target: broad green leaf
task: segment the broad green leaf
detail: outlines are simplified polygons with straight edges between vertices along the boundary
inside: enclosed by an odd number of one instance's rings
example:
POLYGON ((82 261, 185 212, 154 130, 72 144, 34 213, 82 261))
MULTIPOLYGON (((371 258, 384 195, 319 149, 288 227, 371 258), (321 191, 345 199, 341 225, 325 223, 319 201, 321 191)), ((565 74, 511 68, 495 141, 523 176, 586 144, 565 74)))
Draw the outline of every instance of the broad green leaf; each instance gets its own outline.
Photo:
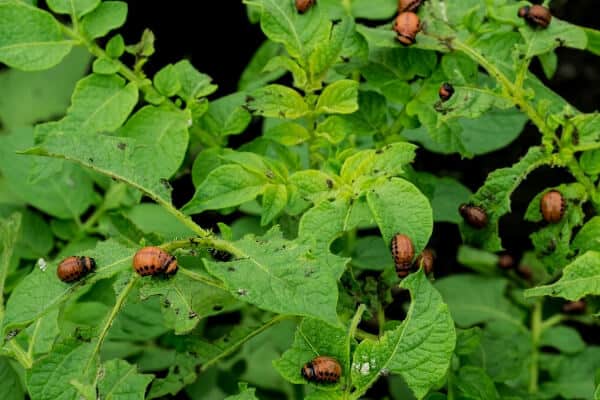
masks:
POLYGON ((90 56, 88 52, 81 48, 75 48, 59 65, 42 72, 25 72, 14 69, 8 69, 0 73, 0 87, 2 87, 2 96, 0 96, 0 118, 5 129, 9 131, 15 128, 32 124, 38 121, 47 120, 58 115, 62 115, 66 110, 76 83, 85 73, 88 67, 90 56))
POLYGON ((536 29, 529 27, 520 28, 520 31, 526 41, 525 48, 525 57, 530 58, 551 51, 560 46, 569 47, 584 50, 587 46, 587 36, 585 31, 579 27, 553 17, 549 26, 545 29, 536 29))
POLYGON ((94 347, 92 343, 80 343, 72 340, 57 343, 50 354, 36 362, 32 369, 28 371, 27 378, 27 387, 32 400, 74 400, 78 398, 77 391, 71 384, 71 380, 75 379, 81 382, 82 378, 90 380, 91 376, 82 376, 83 372, 94 351, 94 347))
POLYGON ((277 84, 272 84, 255 90, 252 94, 247 105, 254 114, 267 117, 290 119, 296 119, 308 114, 309 110, 308 106, 298 92, 288 87, 277 84))
POLYGON ((410 291, 412 301, 405 320, 396 328, 387 332, 378 342, 367 338, 359 344, 354 353, 351 372, 352 383, 361 394, 379 378, 382 373, 400 374, 418 399, 422 399, 446 374, 455 345, 456 337, 454 326, 447 307, 440 295, 429 282, 422 270, 405 278, 400 286, 410 291))
POLYGON ((21 228, 17 235, 17 240, 15 252, 19 257, 27 259, 37 259, 45 256, 52 250, 54 243, 54 239, 51 231, 46 221, 38 214, 26 209, 21 210, 22 218, 21 228))
POLYGON ((361 269, 372 270, 383 270, 393 265, 393 261, 390 255, 388 246, 377 236, 365 236, 357 240, 354 249, 354 253, 352 257, 352 265, 361 269))
POLYGON ((194 232, 162 207, 156 204, 148 203, 143 203, 135 206, 128 210, 126 215, 138 227, 147 234, 158 234, 167 239, 173 239, 181 237, 189 237, 194 235, 194 232))
POLYGON ((16 154, 17 151, 23 151, 34 144, 33 130, 29 128, 23 128, 14 131, 7 135, 0 135, 0 169, 11 189, 22 199, 33 206, 55 217, 69 219, 78 218, 96 199, 92 180, 82 169, 70 163, 60 160, 37 159, 33 157, 16 154), (36 178, 34 184, 32 174, 37 170, 43 171, 43 177, 36 178))
POLYGON ((533 147, 513 166, 496 170, 489 175, 484 184, 471 199, 472 204, 483 208, 488 216, 488 224, 482 229, 476 229, 463 222, 460 226, 462 235, 465 241, 472 245, 479 246, 486 250, 493 252, 503 250, 498 232, 498 224, 500 217, 511 211, 510 202, 510 197, 512 193, 527 176, 530 172, 544 164, 548 163, 549 159, 539 147, 533 147))
POLYGON ((283 70, 284 72, 288 71, 292 74, 293 80, 293 86, 297 88, 306 88, 308 84, 308 79, 307 72, 301 67, 299 63, 288 56, 275 56, 274 58, 270 59, 264 68, 264 72, 273 72, 283 70))
POLYGON ((268 129, 263 135, 266 138, 273 140, 286 146, 293 146, 304 142, 310 139, 310 134, 305 127, 297 123, 289 121, 290 122, 284 122, 268 129))
POLYGON ((323 91, 320 96, 316 106, 316 112, 322 113, 343 114, 350 114, 358 110, 358 82, 351 80, 340 80, 327 86, 323 91))
POLYGON ((161 279, 151 279, 146 281, 140 289, 140 297, 161 296, 162 310, 166 324, 174 329, 176 335, 186 334, 196 327, 201 320, 212 315, 216 315, 229 310, 236 305, 237 301, 224 291, 193 280, 188 276, 179 271, 173 278, 167 280, 161 279))
POLYGON ((564 268, 562 277, 553 284, 535 287, 525 291, 525 297, 546 296, 561 297, 573 301, 578 300, 587 295, 600 295, 600 253, 595 251, 589 251, 576 259, 564 268))
POLYGON ((146 399, 165 398, 162 396, 171 395, 176 395, 183 387, 192 383, 197 379, 197 375, 195 369, 199 363, 195 357, 193 357, 188 353, 177 353, 174 361, 172 362, 166 377, 154 380, 146 399))
MULTIPOLYGON (((106 47, 106 52, 107 56, 113 59, 116 59, 122 56, 125 51, 125 44, 123 36, 119 34, 116 34, 107 42, 106 47)), ((102 3, 105 4, 107 3, 102 3)))
POLYGON ((495 254, 465 245, 461 245, 458 250, 457 261, 461 264, 475 271, 485 275, 495 275, 498 271, 498 261, 499 257, 495 254))
POLYGON ((566 399, 585 399, 590 400, 594 399, 595 386, 595 379, 598 368, 600 368, 600 348, 597 346, 588 346, 586 350, 573 357, 565 357, 561 358, 557 367, 551 373, 551 380, 542 384, 540 388, 544 392, 548 391, 556 396, 559 396, 566 399))
POLYGON ((457 329, 457 342, 455 352, 458 355, 467 355, 472 353, 476 351, 481 342, 482 332, 481 328, 477 327, 466 329, 457 329))
POLYGON ((105 346, 110 342, 137 342, 144 342, 152 340, 168 332, 170 328, 165 326, 162 307, 166 304, 161 302, 159 297, 150 298, 143 301, 138 301, 133 295, 124 305, 115 319, 107 336, 107 340, 105 346))
POLYGON ((356 18, 364 18, 374 20, 391 18, 397 10, 397 2, 394 0, 351 0, 351 9, 352 15, 356 18))
POLYGON ((59 63, 71 50, 72 42, 64 39, 60 25, 52 15, 33 6, 29 6, 23 2, 11 1, 0 2, 0 61, 11 67, 27 71, 31 71, 47 69, 59 63))
POLYGON ((73 16, 79 18, 88 13, 94 10, 100 4, 100 0, 47 0, 48 5, 53 12, 60 14, 68 14, 73 16))
POLYGON ((94 74, 105 75, 114 75, 119 71, 120 67, 119 62, 115 60, 106 57, 102 57, 95 60, 92 65, 92 70, 94 74))
POLYGON ((302 322, 297 328, 291 348, 284 353, 281 358, 273 362, 274 366, 285 379, 295 384, 307 384, 308 382, 302 377, 301 372, 302 367, 313 359, 318 356, 326 356, 334 358, 339 362, 342 367, 342 375, 339 382, 349 382, 350 362, 350 348, 351 342, 349 341, 348 334, 344 328, 330 326, 318 320, 306 318, 302 322))
POLYGON ((56 275, 57 264, 62 260, 56 260, 50 263, 45 262, 33 270, 13 291, 7 302, 6 311, 2 332, 6 333, 11 330, 25 327, 35 320, 41 317, 65 301, 76 292, 87 290, 91 283, 111 277, 121 271, 129 269, 131 260, 135 250, 124 246, 112 240, 108 240, 97 245, 95 249, 86 252, 87 256, 94 258, 98 267, 95 271, 85 279, 75 283, 68 284, 60 281, 56 275))
POLYGON ((21 214, 15 213, 4 219, 0 219, 0 296, 2 299, 0 302, 0 323, 4 318, 4 303, 3 296, 6 279, 17 240, 18 234, 21 228, 21 214))
POLYGON ((197 71, 191 63, 187 60, 183 60, 174 65, 181 87, 179 94, 187 103, 192 103, 196 98, 205 97, 211 94, 217 90, 217 86, 211 83, 212 79, 207 75, 197 71))
POLYGON ((279 78, 284 75, 285 70, 278 68, 269 71, 265 71, 265 67, 269 64, 270 60, 282 54, 282 46, 267 39, 257 50, 248 64, 245 68, 241 75, 238 85, 238 90, 253 90, 279 78))
POLYGON ((29 326, 25 331, 19 334, 22 335, 27 334, 29 338, 33 356, 35 357, 47 354, 51 351, 56 339, 60 332, 58 317, 60 309, 56 309, 48 313, 29 326))
POLYGON ((128 9, 127 3, 120 1, 103 1, 94 11, 84 17, 82 23, 82 28, 91 39, 94 39, 105 36, 109 32, 122 26, 126 20, 128 9))
POLYGON ((540 338, 540 346, 549 346, 555 348, 563 353, 570 354, 578 353, 582 351, 586 348, 586 344, 582 339, 578 331, 573 328, 565 326, 553 326, 544 330, 540 338))
POLYGON ((439 177, 423 172, 417 174, 416 184, 419 188, 429 199, 433 212, 434 221, 439 222, 446 222, 459 223, 461 218, 456 211, 461 204, 467 202, 472 193, 469 189, 453 178, 447 177, 439 177))
POLYGON ((239 205, 254 199, 259 195, 263 193, 268 182, 266 177, 249 171, 238 165, 232 164, 227 164, 214 169, 198 187, 194 196, 181 210, 187 214, 197 214, 210 209, 220 209, 239 205))
POLYGON ((248 388, 247 384, 239 383, 240 393, 236 395, 229 396, 224 400, 258 400, 258 399, 255 394, 256 389, 252 388, 248 388))
MULTIPOLYGON (((581 27, 586 32, 588 40, 587 46, 587 50, 596 55, 600 55, 600 31, 591 28, 581 27)), ((597 396, 600 396, 600 391, 599 389, 597 396)))
POLYGON ((456 383, 457 389, 461 392, 465 399, 483 399, 490 400, 499 399, 499 395, 493 382, 483 369, 473 366, 465 366, 460 369, 456 378, 456 383))
POLYGON ((0 397, 4 400, 23 400, 25 395, 25 391, 22 385, 18 374, 13 367, 9 359, 4 357, 0 357, 0 382, 3 382, 0 386, 0 397))
POLYGON ((361 151, 347 158, 342 167, 340 174, 343 180, 347 183, 362 190, 365 188, 361 185, 365 183, 366 187, 370 187, 368 182, 370 180, 364 176, 370 176, 391 178, 403 174, 407 170, 406 166, 412 162, 416 155, 416 146, 412 144, 404 142, 400 142, 387 145, 377 150, 370 149, 361 151))
POLYGON ((98 387, 98 394, 102 399, 111 400, 144 400, 146 388, 153 378, 152 375, 139 374, 136 366, 130 364, 123 360, 111 360, 102 365, 100 378, 97 383, 98 387))
POLYGON ((463 274, 443 278, 437 281, 435 285, 448 305, 453 318, 457 325, 461 327, 469 327, 476 324, 494 321, 502 321, 515 327, 519 330, 526 330, 523 324, 523 313, 503 296, 508 282, 505 279, 463 274))
POLYGON ((226 136, 243 132, 249 124, 251 120, 251 114, 243 107, 245 100, 245 93, 238 92, 218 99, 210 102, 208 110, 201 118, 197 124, 204 130, 218 136, 226 136))
POLYGON ((386 99, 379 94, 372 91, 359 91, 358 100, 359 109, 354 114, 340 116, 347 122, 348 126, 347 130, 358 136, 362 136, 369 137, 378 134, 382 136, 387 129, 388 117, 388 112, 386 99))
POLYGON ((596 143, 600 138, 600 114, 596 113, 591 113, 589 114, 579 114, 572 118, 571 121, 574 125, 579 135, 580 143, 596 143))
POLYGON ((227 289, 238 299, 277 313, 306 316, 320 319, 337 325, 336 309, 338 294, 336 283, 343 271, 347 260, 337 256, 317 257, 313 249, 307 245, 296 241, 288 241, 282 238, 278 229, 274 228, 262 237, 248 236, 231 244, 237 258, 229 262, 206 262, 208 271, 224 282, 227 289))
POLYGON ((513 102, 507 99, 500 94, 488 89, 483 89, 478 87, 462 86, 454 85, 455 92, 449 100, 436 103, 434 107, 437 114, 437 128, 450 121, 459 118, 476 119, 481 117, 487 112, 493 109, 510 109, 514 107, 513 102))
POLYGON ((175 95, 180 89, 181 85, 178 79, 178 76, 174 66, 172 64, 168 64, 155 74, 153 82, 157 90, 162 94, 168 97, 175 95))
POLYGON ((582 168, 586 174, 591 175, 600 175, 600 150, 593 150, 591 151, 587 151, 582 154, 579 161, 582 168))
POLYGON ((590 219, 579 231, 575 237, 572 243, 572 248, 579 250, 582 254, 587 251, 590 250, 600 251, 600 217, 596 216, 590 219))
POLYGON ((385 243, 390 243, 393 236, 398 233, 407 235, 413 243, 415 254, 419 254, 426 246, 433 230, 433 217, 431 207, 426 197, 411 183, 402 179, 394 178, 378 186, 367 193, 367 201, 382 234, 385 243))
POLYGON ((170 186, 166 180, 177 170, 184 157, 188 142, 187 122, 186 113, 178 111, 146 106, 139 111, 117 132, 119 136, 81 134, 77 137, 71 128, 60 127, 48 134, 39 145, 27 151, 26 154, 32 154, 71 160, 90 168, 95 171, 113 178, 121 180, 136 188, 141 190, 157 201, 170 202, 170 186))
POLYGON ((261 218, 261 225, 264 226, 270 224, 284 209, 288 202, 288 193, 285 185, 277 184, 279 185, 267 185, 264 191, 262 201, 263 212, 261 218))
POLYGON ((333 201, 323 201, 318 204, 306 212, 301 218, 298 230, 298 236, 301 238, 313 238, 320 247, 328 250, 330 245, 341 233, 353 228, 349 221, 351 209, 347 199, 342 198, 338 198, 333 201), (322 221, 327 221, 326 225, 322 221))
POLYGON ((72 103, 67 112, 67 116, 62 122, 75 124, 80 134, 106 131, 111 132, 119 128, 124 123, 138 101, 138 88, 132 83, 126 84, 125 80, 115 75, 102 75, 92 74, 78 82, 72 97, 72 103))

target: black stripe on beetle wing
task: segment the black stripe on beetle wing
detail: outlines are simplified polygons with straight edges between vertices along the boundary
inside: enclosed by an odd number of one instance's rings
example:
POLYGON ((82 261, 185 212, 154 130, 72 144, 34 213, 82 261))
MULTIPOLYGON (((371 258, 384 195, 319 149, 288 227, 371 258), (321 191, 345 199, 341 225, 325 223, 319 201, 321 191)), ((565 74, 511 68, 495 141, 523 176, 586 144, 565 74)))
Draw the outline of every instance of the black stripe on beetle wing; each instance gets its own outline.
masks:
POLYGON ((166 271, 166 270, 171 263, 172 262, 177 259, 175 257, 171 255, 165 262, 161 267, 161 271, 166 271))

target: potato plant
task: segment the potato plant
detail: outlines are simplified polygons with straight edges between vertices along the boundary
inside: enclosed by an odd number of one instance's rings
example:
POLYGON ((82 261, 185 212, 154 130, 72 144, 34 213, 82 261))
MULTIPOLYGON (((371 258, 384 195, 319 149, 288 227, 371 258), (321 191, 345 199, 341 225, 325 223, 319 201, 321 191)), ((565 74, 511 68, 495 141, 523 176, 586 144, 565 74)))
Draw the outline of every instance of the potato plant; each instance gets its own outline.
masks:
POLYGON ((558 46, 600 54, 600 32, 549 15, 549 0, 537 5, 511 0, 414 1, 378 0, 243 0, 230 6, 246 8, 249 20, 264 32, 264 41, 245 68, 235 93, 216 93, 218 85, 185 58, 148 73, 145 68, 155 51, 153 32, 146 30, 137 43, 127 43, 118 30, 126 23, 128 7, 123 1, 79 0, 1 0, 0 13, 0 122, 0 400, 143 399, 302 399, 315 400, 400 399, 599 399, 598 296, 600 292, 600 115, 581 112, 543 84, 531 67, 534 62, 548 78, 556 72, 558 46), (474 194, 457 179, 415 167, 422 151, 472 158, 506 147, 519 136, 528 121, 540 134, 517 162, 492 172, 474 194), (552 166, 569 177, 534 194, 522 218, 530 230, 531 246, 519 262, 505 252, 500 231, 502 217, 511 213, 511 197, 531 172, 552 166), (463 244, 454 250, 453 269, 436 270, 431 239, 435 225, 448 222, 460 230, 463 244), (186 179, 195 191, 181 202, 171 200, 186 179), (408 2, 416 14, 396 19, 408 2))

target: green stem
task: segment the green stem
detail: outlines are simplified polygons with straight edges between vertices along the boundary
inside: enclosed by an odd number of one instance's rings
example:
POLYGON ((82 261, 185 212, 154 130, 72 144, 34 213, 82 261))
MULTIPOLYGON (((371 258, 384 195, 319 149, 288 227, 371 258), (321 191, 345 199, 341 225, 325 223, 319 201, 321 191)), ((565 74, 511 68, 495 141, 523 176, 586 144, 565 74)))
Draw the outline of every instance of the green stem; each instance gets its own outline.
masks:
POLYGON ((448 372, 447 381, 447 400, 454 400, 455 398, 455 393, 453 381, 453 373, 450 369, 448 372))
POLYGON ((257 329, 244 336, 234 343, 224 351, 211 359, 207 361, 202 365, 201 370, 202 372, 207 370, 211 366, 232 353, 240 346, 246 342, 274 325, 279 323, 285 320, 294 318, 293 316, 287 315, 278 315, 257 329))
POLYGON ((8 342, 8 346, 12 353, 13 358, 17 360, 21 365, 25 369, 31 369, 33 364, 32 358, 21 348, 14 338, 8 342))
POLYGON ((559 324, 567 319, 565 315, 557 314, 543 321, 542 322, 540 328, 541 332, 543 332, 547 329, 551 327, 559 324))
POLYGON ((383 306, 379 300, 377 303, 377 314, 378 328, 379 336, 382 336, 384 332, 385 318, 385 313, 383 307, 383 306))
POLYGON ((164 243, 160 247, 166 251, 170 252, 177 249, 184 248, 190 248, 201 247, 212 248, 230 253, 237 258, 245 258, 246 254, 234 246, 230 242, 208 235, 201 237, 193 237, 188 239, 180 240, 164 243))
POLYGON ((539 363, 539 351, 538 347, 542 331, 542 301, 540 300, 534 304, 531 317, 531 331, 532 349, 529 380, 529 393, 533 394, 538 392, 539 363))
POLYGON ((98 337, 92 352, 84 370, 84 375, 86 374, 97 355, 117 315, 121 309, 126 299, 139 279, 139 275, 133 273, 130 278, 127 284, 119 294, 113 307, 110 313, 106 319, 98 337))
POLYGON ((344 399, 348 399, 349 397, 352 386, 350 381, 351 371, 351 361, 350 363, 351 349, 352 341, 357 333, 358 327, 363 315, 366 310, 366 305, 360 304, 350 324, 346 341, 346 358, 348 361, 347 370, 345 371, 346 381, 346 389, 344 393, 344 399))
POLYGON ((567 164, 567 169, 568 167, 570 173, 575 177, 578 182, 584 186, 586 190, 590 195, 591 199, 590 199, 596 210, 600 210, 600 205, 596 198, 598 198, 597 193, 596 187, 592 181, 584 172, 576 159, 572 158, 567 164))
POLYGON ((361 340, 366 340, 366 339, 374 341, 378 341, 379 339, 379 337, 378 336, 364 331, 360 329, 357 329, 355 333, 355 337, 361 340))
POLYGON ((191 279, 222 290, 227 290, 225 286, 220 282, 206 277, 193 271, 180 267, 178 273, 185 275, 191 279))

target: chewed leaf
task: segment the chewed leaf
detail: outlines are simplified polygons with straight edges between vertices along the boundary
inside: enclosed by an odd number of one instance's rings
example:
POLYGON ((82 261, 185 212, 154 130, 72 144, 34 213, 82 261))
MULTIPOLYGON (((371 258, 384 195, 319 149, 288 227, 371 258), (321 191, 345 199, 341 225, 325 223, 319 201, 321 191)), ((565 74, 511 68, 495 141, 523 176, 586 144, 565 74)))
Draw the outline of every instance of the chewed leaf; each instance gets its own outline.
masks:
POLYGON ((564 268, 562 277, 556 282, 550 285, 541 286, 526 290, 525 297, 546 296, 561 297, 573 301, 578 300, 587 295, 600 295, 600 253, 595 251, 589 251, 576 259, 570 264, 564 268))
POLYGON ((587 36, 585 31, 580 27, 558 19, 554 17, 547 29, 533 29, 529 27, 520 28, 520 31, 526 41, 525 50, 525 56, 529 58, 549 52, 560 46, 568 47, 578 49, 585 49, 587 45, 587 36))
POLYGON ((479 246, 486 250, 494 252, 502 250, 498 229, 499 218, 511 211, 510 202, 510 197, 512 193, 531 171, 550 161, 549 157, 538 147, 532 147, 522 159, 511 167, 499 169, 491 173, 484 184, 470 200, 473 204, 484 209, 488 216, 488 224, 482 229, 475 229, 464 222, 460 224, 462 236, 468 244, 479 246))
POLYGON ((147 374, 140 374, 135 365, 131 365, 123 360, 111 360, 102 365, 102 370, 101 377, 98 382, 98 394, 101 398, 108 399, 131 400, 143 400, 147 386, 152 380, 154 376, 147 374))
POLYGON ((422 399, 446 374, 455 345, 456 332, 447 305, 443 303, 441 296, 429 282, 423 271, 410 275, 401 284, 411 292, 411 305, 406 318, 399 327, 387 332, 379 341, 367 339, 359 344, 354 354, 351 373, 353 386, 361 393, 373 384, 381 374, 389 373, 401 375, 418 399, 422 399))
POLYGON ((317 257, 317 251, 306 244, 296 241, 284 240, 278 228, 274 228, 262 237, 247 236, 240 240, 232 243, 236 258, 228 262, 206 262, 209 273, 221 279, 235 298, 277 313, 305 316, 321 319, 332 324, 337 324, 336 308, 338 296, 337 281, 343 272, 347 260, 338 256, 317 257))
POLYGON ((224 400, 258 400, 255 394, 256 389, 252 388, 248 388, 247 384, 243 383, 239 383, 240 393, 236 395, 229 396, 224 400))
POLYGON ((248 109, 260 116, 277 118, 292 119, 296 119, 308 114, 309 110, 308 106, 300 94, 295 90, 279 84, 272 84, 255 90, 248 98, 248 109))

